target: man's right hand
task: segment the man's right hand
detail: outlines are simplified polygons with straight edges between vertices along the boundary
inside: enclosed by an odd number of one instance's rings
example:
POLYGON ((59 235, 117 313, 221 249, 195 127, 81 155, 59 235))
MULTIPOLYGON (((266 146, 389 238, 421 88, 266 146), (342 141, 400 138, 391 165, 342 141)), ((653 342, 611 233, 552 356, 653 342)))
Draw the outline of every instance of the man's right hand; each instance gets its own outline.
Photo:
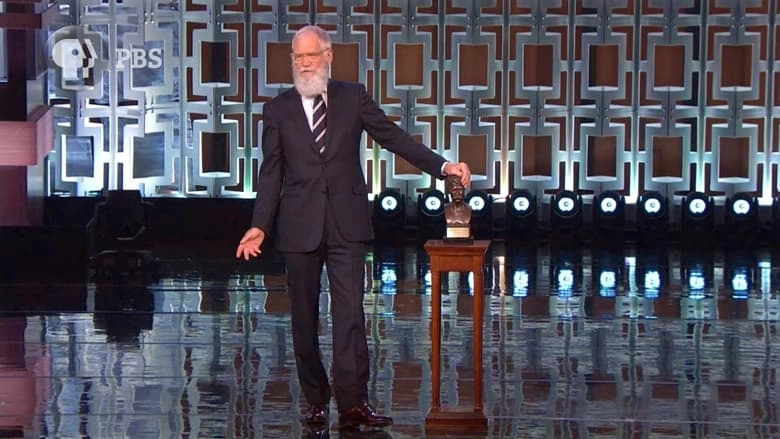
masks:
POLYGON ((240 258, 243 257, 246 261, 251 257, 257 257, 261 252, 261 246, 265 237, 265 232, 257 227, 250 227, 245 233, 239 243, 236 253, 236 258, 240 258))

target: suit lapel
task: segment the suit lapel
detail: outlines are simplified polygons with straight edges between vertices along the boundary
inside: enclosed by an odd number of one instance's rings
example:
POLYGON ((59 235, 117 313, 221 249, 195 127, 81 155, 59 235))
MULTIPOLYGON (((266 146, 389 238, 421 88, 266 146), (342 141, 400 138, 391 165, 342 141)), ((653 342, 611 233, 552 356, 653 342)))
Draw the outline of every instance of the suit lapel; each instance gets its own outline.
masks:
POLYGON ((339 108, 331 105, 338 105, 338 101, 340 98, 340 89, 335 82, 329 79, 327 91, 327 110, 326 108, 327 121, 325 139, 325 143, 326 147, 325 152, 326 157, 333 152, 333 147, 337 144, 331 141, 338 129, 337 123, 339 119, 335 117, 335 113, 330 112, 330 108, 339 108))
POLYGON ((289 98, 287 103, 293 124, 294 129, 303 136, 303 140, 314 150, 318 152, 315 142, 315 140, 305 113, 301 97, 294 88, 293 88, 289 94, 289 98))

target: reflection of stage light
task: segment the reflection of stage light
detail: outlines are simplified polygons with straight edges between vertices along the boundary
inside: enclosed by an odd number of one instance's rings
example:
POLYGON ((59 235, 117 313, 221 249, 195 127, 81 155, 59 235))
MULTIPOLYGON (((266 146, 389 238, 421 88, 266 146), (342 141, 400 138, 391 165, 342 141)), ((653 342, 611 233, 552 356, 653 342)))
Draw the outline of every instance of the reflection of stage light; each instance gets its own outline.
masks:
POLYGON ((382 264, 380 267, 380 294, 395 294, 397 291, 397 283, 398 277, 397 272, 397 268, 395 264, 382 264))
POLYGON ((563 268, 558 270, 555 277, 557 284, 558 296, 571 296, 574 285, 575 279, 574 271, 570 268, 563 268))
POLYGON ((614 297, 616 293, 617 281, 617 275, 615 271, 611 270, 603 270, 599 275, 599 292, 602 297, 614 297))
POLYGON ((758 265, 760 270, 762 265, 754 260, 751 254, 738 251, 732 251, 727 253, 726 262, 726 271, 732 292, 732 298, 737 299, 747 299, 754 285, 755 275, 754 267, 758 265))
POLYGON ((687 274, 687 283, 689 291, 688 297, 692 299, 699 299, 705 297, 705 290, 707 282, 704 271, 700 268, 691 268, 687 274))
POLYGON ((577 248, 560 248, 557 254, 550 255, 550 281, 553 292, 557 292, 557 295, 563 297, 570 297, 574 294, 574 290, 582 287, 582 266, 583 268, 582 255, 577 248))
POLYGON ((661 275, 658 270, 649 270, 645 272, 643 281, 644 293, 644 297, 652 299, 658 298, 662 286, 661 275))
POLYGON ((751 278, 749 269, 745 268, 738 268, 733 271, 731 279, 732 297, 735 298, 744 299, 748 297, 751 285, 751 278))
POLYGON ((530 284, 530 276, 527 270, 523 269, 516 269, 513 274, 512 281, 512 295, 516 297, 527 297, 530 284))

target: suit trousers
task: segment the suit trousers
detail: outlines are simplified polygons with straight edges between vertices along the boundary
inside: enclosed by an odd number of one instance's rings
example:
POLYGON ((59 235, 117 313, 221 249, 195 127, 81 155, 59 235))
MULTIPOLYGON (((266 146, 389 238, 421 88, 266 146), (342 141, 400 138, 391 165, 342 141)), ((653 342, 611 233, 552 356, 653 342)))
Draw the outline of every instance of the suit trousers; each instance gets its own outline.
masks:
POLYGON ((322 361, 319 343, 319 299, 321 288, 320 282, 323 264, 327 272, 331 302, 333 377, 333 388, 339 411, 346 410, 367 400, 367 385, 369 377, 369 364, 363 303, 365 279, 365 243, 347 241, 338 229, 329 204, 326 211, 322 242, 314 252, 285 252, 288 292, 290 296, 293 343, 299 382, 308 404, 329 404, 331 394, 328 377, 322 361))

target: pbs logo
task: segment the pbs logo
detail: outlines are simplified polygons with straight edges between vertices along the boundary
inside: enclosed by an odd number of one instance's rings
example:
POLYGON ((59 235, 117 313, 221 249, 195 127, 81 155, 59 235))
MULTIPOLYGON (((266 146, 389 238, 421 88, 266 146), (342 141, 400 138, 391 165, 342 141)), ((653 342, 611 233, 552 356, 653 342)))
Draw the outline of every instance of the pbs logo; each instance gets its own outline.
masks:
MULTIPOLYGON (((66 26, 59 29, 50 36, 47 44, 49 51, 51 67, 55 68, 61 87, 65 89, 83 89, 92 87, 101 76, 104 70, 110 66, 111 61, 106 59, 102 56, 104 44, 102 35, 96 32, 92 32, 82 26, 66 26)), ((163 67, 163 52, 162 48, 131 47, 127 48, 123 47, 114 49, 113 65, 115 69, 157 69, 163 67)))

